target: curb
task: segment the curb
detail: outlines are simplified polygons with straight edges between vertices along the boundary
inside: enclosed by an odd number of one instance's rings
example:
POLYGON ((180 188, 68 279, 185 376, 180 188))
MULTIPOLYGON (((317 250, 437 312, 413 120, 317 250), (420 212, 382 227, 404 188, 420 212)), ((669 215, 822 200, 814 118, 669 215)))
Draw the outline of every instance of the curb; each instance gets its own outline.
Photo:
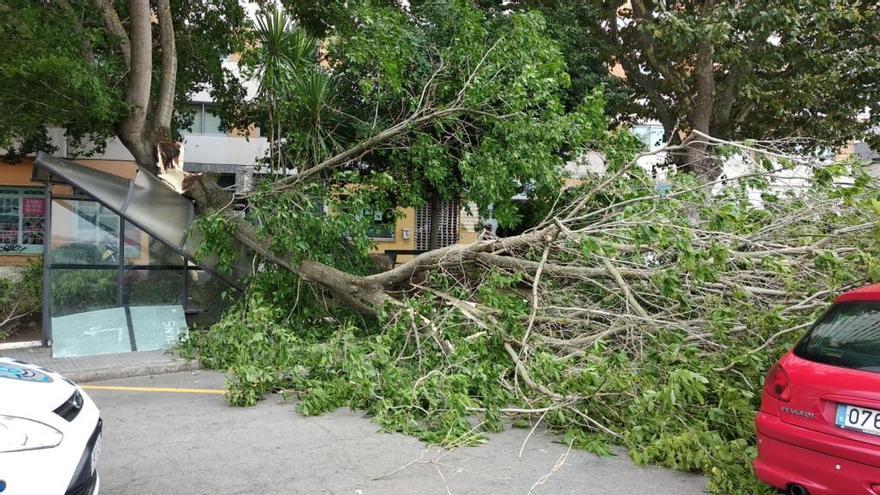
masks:
POLYGON ((106 380, 175 373, 179 372, 200 370, 201 366, 196 361, 180 361, 151 365, 145 365, 126 367, 117 367, 75 372, 76 371, 64 372, 64 376, 77 383, 85 383, 106 380))

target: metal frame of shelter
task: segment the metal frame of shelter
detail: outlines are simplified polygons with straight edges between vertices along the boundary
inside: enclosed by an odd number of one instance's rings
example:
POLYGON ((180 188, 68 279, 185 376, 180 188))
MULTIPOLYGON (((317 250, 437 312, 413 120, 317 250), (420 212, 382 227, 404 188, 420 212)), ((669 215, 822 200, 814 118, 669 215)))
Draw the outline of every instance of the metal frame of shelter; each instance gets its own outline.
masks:
POLYGON ((234 289, 241 291, 239 281, 249 272, 248 253, 243 251, 231 275, 219 272, 216 258, 196 259, 196 251, 203 238, 195 222, 195 209, 192 201, 180 195, 151 174, 138 169, 133 179, 127 179, 64 159, 41 153, 36 157, 33 180, 47 183, 47 219, 45 223, 43 290, 43 346, 51 345, 53 340, 50 273, 54 270, 116 269, 116 305, 125 309, 132 351, 137 350, 129 306, 123 295, 125 270, 183 272, 179 301, 186 308, 190 287, 189 270, 203 271, 234 289), (85 199, 95 201, 119 217, 118 230, 118 264, 84 265, 73 263, 54 263, 51 258, 53 201, 59 199, 75 201, 85 199), (183 258, 181 263, 138 265, 126 264, 125 247, 125 224, 136 227, 183 258), (74 187, 74 196, 53 197, 52 190, 55 184, 65 184, 74 187))

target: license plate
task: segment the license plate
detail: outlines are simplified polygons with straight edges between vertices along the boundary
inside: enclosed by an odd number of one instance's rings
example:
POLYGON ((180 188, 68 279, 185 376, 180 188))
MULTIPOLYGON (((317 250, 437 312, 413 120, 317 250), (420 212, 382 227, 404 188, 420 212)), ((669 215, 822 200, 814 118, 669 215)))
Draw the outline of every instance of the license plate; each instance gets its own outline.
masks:
POLYGON ((880 411, 872 409, 843 404, 838 404, 836 414, 835 425, 841 428, 851 429, 874 435, 880 435, 880 411))
POLYGON ((91 473, 94 473, 96 469, 97 460, 100 453, 101 448, 102 444, 102 434, 99 434, 97 438, 91 454, 91 473))

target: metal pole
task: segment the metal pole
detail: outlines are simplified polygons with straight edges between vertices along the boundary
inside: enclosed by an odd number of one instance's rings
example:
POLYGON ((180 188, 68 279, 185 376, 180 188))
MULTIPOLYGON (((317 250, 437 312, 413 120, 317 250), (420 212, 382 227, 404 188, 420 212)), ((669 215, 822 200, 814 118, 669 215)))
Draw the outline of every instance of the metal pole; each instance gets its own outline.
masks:
POLYGON ((118 241, 118 249, 117 298, 119 307, 123 308, 125 312, 128 331, 130 339, 131 351, 136 351, 137 349, 131 314, 129 306, 129 302, 125 296, 125 229, 126 221, 121 215, 117 215, 119 220, 118 241))
POLYGON ((46 186, 46 209, 43 245, 43 274, 42 278, 43 284, 42 291, 42 344, 45 348, 51 345, 52 335, 50 308, 50 251, 49 246, 51 239, 52 205, 53 200, 52 195, 52 190, 51 173, 46 186))

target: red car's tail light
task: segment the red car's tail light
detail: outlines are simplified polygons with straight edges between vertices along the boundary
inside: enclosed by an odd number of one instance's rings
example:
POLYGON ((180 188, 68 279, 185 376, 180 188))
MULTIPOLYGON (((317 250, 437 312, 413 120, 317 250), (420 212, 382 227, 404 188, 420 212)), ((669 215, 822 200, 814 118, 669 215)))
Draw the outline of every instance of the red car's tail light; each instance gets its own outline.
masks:
POLYGON ((871 490, 876 494, 880 495, 880 484, 875 483, 871 485, 871 490))
POLYGON ((767 376, 764 385, 765 392, 778 399, 787 402, 790 400, 790 382, 787 374, 783 368, 777 363, 770 371, 767 376))

